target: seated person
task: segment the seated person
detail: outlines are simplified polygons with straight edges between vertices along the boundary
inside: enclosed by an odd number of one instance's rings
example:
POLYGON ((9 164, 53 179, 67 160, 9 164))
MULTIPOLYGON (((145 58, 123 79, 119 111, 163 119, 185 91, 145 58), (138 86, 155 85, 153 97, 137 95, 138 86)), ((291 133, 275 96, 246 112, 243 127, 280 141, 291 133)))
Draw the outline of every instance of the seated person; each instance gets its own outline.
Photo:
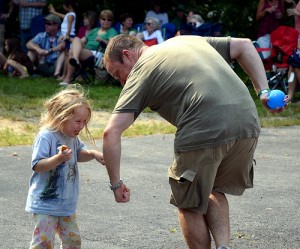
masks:
POLYGON ((56 63, 59 53, 64 50, 64 43, 59 42, 59 38, 61 35, 60 28, 61 20, 59 17, 52 14, 50 14, 45 17, 45 32, 38 33, 34 38, 29 41, 26 45, 28 49, 28 55, 29 57, 36 67, 39 73, 47 77, 54 76, 55 71, 56 67, 56 63))
POLYGON ((157 19, 159 22, 160 26, 164 24, 169 22, 169 20, 167 12, 164 11, 163 6, 163 1, 157 0, 155 0, 152 5, 152 9, 147 12, 145 18, 145 22, 150 17, 157 19))
POLYGON ((198 14, 193 14, 188 20, 190 21, 188 22, 189 28, 189 33, 190 35, 207 36, 212 36, 212 27, 211 23, 207 22, 204 22, 203 18, 198 14))
POLYGON ((80 68, 81 66, 80 62, 86 61, 88 59, 93 56, 97 58, 95 59, 101 58, 110 39, 119 34, 117 32, 112 26, 114 16, 112 10, 102 10, 100 13, 100 19, 101 27, 95 28, 88 33, 84 38, 80 39, 77 37, 74 38, 69 53, 69 64, 67 68, 67 74, 64 80, 58 84, 65 86, 71 83, 72 76, 76 68, 80 68))
POLYGON ((178 35, 179 34, 183 35, 186 34, 187 26, 187 17, 185 7, 181 4, 177 6, 176 11, 176 16, 172 19, 171 23, 172 23, 177 26, 176 27, 178 31, 178 35))
POLYGON ((98 26, 98 17, 96 12, 94 11, 88 11, 83 14, 83 26, 80 27, 78 33, 77 32, 77 37, 82 38, 86 36, 90 31, 98 26))
POLYGON ((25 78, 29 76, 29 75, 33 73, 33 65, 30 59, 27 55, 21 48, 21 44, 19 39, 15 38, 10 38, 5 40, 5 49, 7 55, 8 55, 7 59, 1 52, 0 55, 0 65, 2 68, 5 74, 11 73, 10 74, 10 76, 19 76, 20 79, 25 78))
POLYGON ((156 19, 152 17, 150 17, 146 19, 145 26, 145 30, 142 32, 137 34, 137 37, 144 41, 145 44, 149 46, 162 43, 164 40, 162 36, 162 33, 160 29, 159 21, 156 19))
POLYGON ((137 32, 136 31, 133 27, 133 17, 132 15, 128 13, 125 13, 120 16, 120 22, 115 25, 115 28, 119 34, 126 34, 131 36, 135 36, 137 32))

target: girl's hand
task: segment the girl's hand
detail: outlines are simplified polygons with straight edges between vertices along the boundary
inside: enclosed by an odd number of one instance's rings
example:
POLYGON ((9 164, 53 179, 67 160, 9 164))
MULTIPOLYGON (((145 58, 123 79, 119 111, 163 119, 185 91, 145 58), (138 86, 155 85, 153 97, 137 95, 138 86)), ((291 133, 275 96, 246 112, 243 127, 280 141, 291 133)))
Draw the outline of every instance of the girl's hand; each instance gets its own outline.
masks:
POLYGON ((59 152, 58 154, 59 158, 63 161, 61 162, 65 162, 71 159, 72 157, 72 151, 71 149, 67 149, 62 152, 59 152))
POLYGON ((52 15, 55 11, 55 9, 51 3, 48 7, 48 10, 52 15))
POLYGON ((94 156, 97 161, 103 165, 105 165, 104 156, 103 158, 103 153, 102 153, 98 151, 94 151, 94 156))

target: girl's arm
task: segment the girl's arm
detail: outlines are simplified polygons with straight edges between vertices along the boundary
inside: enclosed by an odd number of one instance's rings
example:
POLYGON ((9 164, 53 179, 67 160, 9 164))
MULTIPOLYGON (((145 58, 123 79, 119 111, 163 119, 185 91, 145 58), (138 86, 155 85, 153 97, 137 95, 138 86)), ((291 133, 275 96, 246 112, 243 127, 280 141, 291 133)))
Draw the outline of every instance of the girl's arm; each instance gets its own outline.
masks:
POLYGON ((70 39, 70 35, 72 27, 72 24, 74 20, 74 16, 73 15, 69 15, 68 18, 68 26, 67 31, 65 37, 65 39, 70 39))
POLYGON ((72 154, 72 150, 70 149, 68 149, 63 152, 59 152, 59 153, 49 158, 45 158, 40 160, 39 161, 34 167, 33 170, 39 173, 49 171, 56 168, 57 167, 64 162, 65 162, 71 159, 72 154))
POLYGON ((104 160, 103 155, 102 153, 96 150, 81 150, 78 154, 78 162, 86 162, 95 159, 100 163, 104 165, 105 164, 104 160))
POLYGON ((49 13, 53 14, 63 19, 65 16, 65 14, 60 13, 56 12, 56 11, 52 4, 51 3, 48 7, 49 13))

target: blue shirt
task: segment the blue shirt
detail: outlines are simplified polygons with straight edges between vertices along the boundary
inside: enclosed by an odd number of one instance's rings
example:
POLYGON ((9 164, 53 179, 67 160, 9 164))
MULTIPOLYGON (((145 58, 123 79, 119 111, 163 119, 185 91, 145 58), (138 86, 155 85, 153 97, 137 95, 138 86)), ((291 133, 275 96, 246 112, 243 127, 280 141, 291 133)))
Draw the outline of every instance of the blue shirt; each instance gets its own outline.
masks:
POLYGON ((61 132, 56 132, 46 129, 47 130, 40 131, 36 138, 33 146, 32 163, 31 167, 33 168, 41 159, 52 157, 58 153, 58 147, 62 145, 67 145, 73 152, 72 159, 58 166, 57 168, 50 171, 40 173, 33 171, 29 184, 29 191, 25 210, 32 213, 52 215, 55 216, 69 216, 74 214, 76 209, 79 193, 79 178, 77 160, 77 155, 81 150, 86 149, 84 144, 78 137, 72 138, 65 136, 61 132))
MULTIPOLYGON (((47 32, 42 32, 37 34, 32 40, 32 42, 36 44, 41 48, 47 50, 48 50, 51 48, 56 47, 59 43, 58 38, 62 35, 61 32, 62 31, 58 31, 55 37, 56 38, 51 38, 47 32)), ((55 51, 47 55, 45 61, 51 64, 54 64, 56 61, 59 54, 59 51, 55 51)))

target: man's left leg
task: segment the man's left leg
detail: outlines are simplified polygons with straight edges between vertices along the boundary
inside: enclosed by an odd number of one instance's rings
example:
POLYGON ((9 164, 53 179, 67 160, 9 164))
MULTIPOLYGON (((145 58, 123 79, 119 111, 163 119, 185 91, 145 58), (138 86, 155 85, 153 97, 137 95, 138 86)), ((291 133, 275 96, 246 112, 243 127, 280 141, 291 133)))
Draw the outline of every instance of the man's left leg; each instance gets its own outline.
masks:
POLYGON ((178 211, 178 215, 179 221, 182 231, 184 237, 189 249, 211 249, 211 239, 210 235, 204 215, 196 210, 186 209, 180 209, 179 207, 178 211))
POLYGON ((230 232, 229 211, 229 207, 228 202, 226 197, 223 193, 213 192, 210 196, 209 198, 208 209, 206 214, 205 217, 208 227, 215 241, 216 247, 217 249, 221 246, 229 246, 230 242, 230 232))

